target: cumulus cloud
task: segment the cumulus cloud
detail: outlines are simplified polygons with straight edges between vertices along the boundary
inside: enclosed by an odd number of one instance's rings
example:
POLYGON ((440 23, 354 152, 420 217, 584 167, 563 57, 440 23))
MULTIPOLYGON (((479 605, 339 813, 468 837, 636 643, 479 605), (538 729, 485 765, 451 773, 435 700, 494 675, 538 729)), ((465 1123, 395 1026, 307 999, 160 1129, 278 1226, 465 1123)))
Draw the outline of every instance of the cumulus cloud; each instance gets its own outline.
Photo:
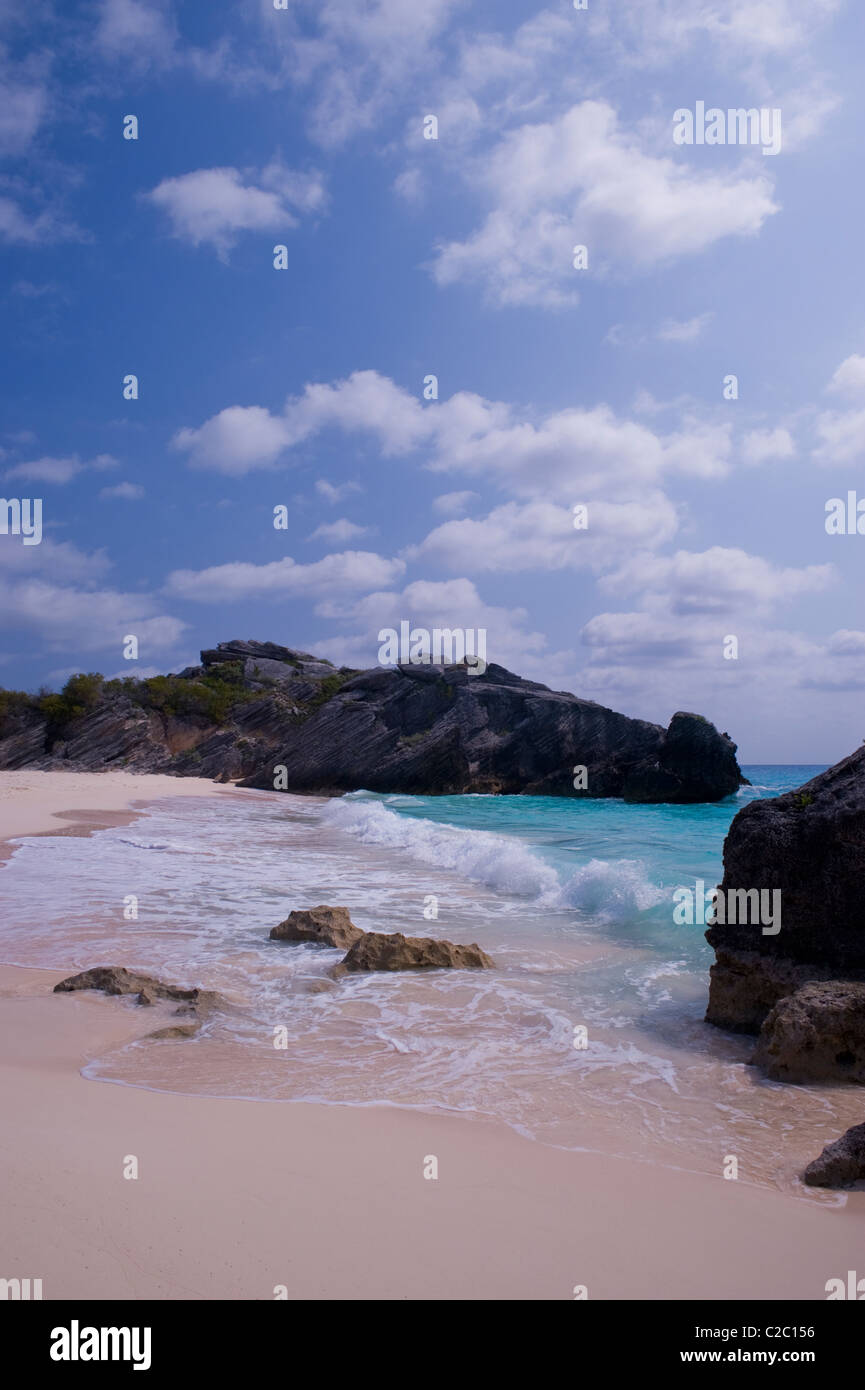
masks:
POLYGON ((814 461, 824 465, 855 462, 865 450, 865 357, 854 354, 844 360, 836 370, 826 391, 858 405, 856 409, 824 411, 819 414, 816 423, 817 444, 813 452, 814 461))
POLYGON ((140 485, 125 481, 114 486, 103 488, 99 494, 100 498, 108 500, 112 499, 133 501, 138 500, 145 495, 145 489, 140 485))
POLYGON ((618 568, 600 581, 603 588, 612 593, 639 593, 644 607, 674 615, 748 613, 767 612, 777 604, 807 593, 821 592, 838 580, 837 572, 832 564, 814 565, 799 568, 775 566, 765 559, 738 549, 716 546, 702 552, 679 551, 670 557, 644 552, 633 555, 618 568))
POLYGON ((4 46, 0 44, 0 156, 16 156, 28 151, 50 110, 46 70, 49 65, 46 57, 35 54, 18 63, 10 61, 4 46))
POLYGON ((439 285, 479 280, 494 303, 559 306, 576 302, 579 273, 572 266, 574 244, 586 244, 590 263, 637 271, 702 251, 724 237, 754 235, 776 210, 769 176, 763 169, 742 173, 700 171, 671 157, 644 152, 636 135, 621 128, 615 110, 608 102, 588 99, 553 120, 524 126, 506 133, 494 149, 466 172, 491 205, 484 222, 465 240, 441 244, 432 268, 439 285))
POLYGON ((182 428, 173 438, 171 447, 188 454, 190 465, 195 468, 207 469, 230 476, 243 476, 252 469, 271 467, 297 439, 283 418, 272 415, 267 409, 256 406, 234 406, 225 408, 198 429, 182 428))
POLYGON ((345 518, 341 518, 333 522, 320 524, 310 535, 307 539, 311 541, 318 539, 339 543, 349 541, 354 537, 368 533, 371 528, 358 525, 345 518))
POLYGON ((277 161, 262 169, 241 171, 232 167, 203 168, 183 175, 166 178, 144 197, 168 216, 173 236, 195 245, 210 244, 224 260, 241 233, 247 231, 285 232, 298 226, 298 213, 307 214, 322 210, 327 199, 321 175, 288 169, 277 161))
POLYGON ((450 516, 460 516, 467 510, 473 501, 478 500, 479 494, 470 490, 448 492, 435 498, 432 503, 433 509, 441 515, 450 516))
POLYGON ((184 428, 174 437, 173 446, 189 453, 192 465, 241 476, 253 468, 272 467, 289 448, 328 428, 372 434, 384 456, 398 456, 424 448, 427 465, 436 472, 457 471, 486 478, 523 496, 546 495, 554 500, 571 503, 587 495, 605 494, 611 486, 652 487, 667 472, 709 477, 725 475, 731 450, 729 424, 707 424, 686 416, 679 429, 662 436, 640 423, 620 418, 607 405, 561 411, 533 420, 504 402, 492 402, 466 391, 441 402, 425 404, 375 371, 360 371, 335 384, 308 384, 301 396, 290 399, 280 415, 261 407, 229 407, 196 429, 184 428))
POLYGON ((827 390, 850 399, 857 401, 865 400, 865 356, 857 354, 852 354, 843 361, 834 373, 827 390))
POLYGON ((177 570, 168 577, 166 592, 185 599, 202 602, 219 602, 257 597, 287 598, 294 597, 318 597, 337 592, 362 591, 393 583, 405 569, 401 560, 388 560, 372 552, 347 551, 329 555, 311 564, 298 563, 290 557, 259 565, 247 562, 226 563, 197 571, 177 570))
POLYGON ((748 465, 759 465, 765 462, 792 457, 795 453, 795 446, 791 434, 786 428, 778 427, 771 429, 759 429, 748 432, 742 441, 742 457, 748 465))
POLYGON ((19 463, 7 470, 5 476, 9 479, 19 478, 28 481, 44 482, 57 485, 64 485, 86 471, 106 471, 118 466, 117 461, 112 455, 101 454, 88 461, 83 461, 76 455, 65 457, 55 457, 47 456, 34 460, 19 463))
POLYGON ((655 494, 640 503, 594 501, 588 509, 588 528, 575 530, 573 511, 548 502, 507 503, 479 520, 451 520, 433 530, 419 545, 408 548, 404 553, 407 559, 425 561, 453 571, 510 573, 517 572, 605 567, 618 549, 662 544, 671 538, 677 527, 676 509, 663 495, 655 494))
POLYGON ((435 46, 451 17, 465 0, 426 0, 419 6, 415 0, 299 0, 288 14, 263 7, 269 42, 280 55, 288 80, 309 92, 308 112, 312 137, 325 146, 339 146, 374 126, 400 102, 405 102, 417 89, 417 81, 439 65, 435 46))
POLYGON ((315 485, 317 493, 331 504, 335 504, 343 500, 353 493, 363 491, 359 484, 353 481, 348 481, 342 484, 333 484, 325 479, 317 479, 315 485))
POLYGON ((99 10, 99 18, 94 37, 97 48, 106 58, 131 62, 134 66, 146 66, 152 64, 166 65, 174 56, 178 35, 169 4, 158 0, 102 0, 99 10))
POLYGON ((553 661, 545 655, 548 640, 541 632, 531 630, 526 609, 500 607, 486 603, 470 580, 462 577, 444 581, 417 580, 398 592, 374 592, 350 605, 321 603, 316 611, 322 616, 349 621, 352 631, 343 635, 318 641, 315 648, 333 660, 363 667, 374 665, 379 645, 378 632, 387 627, 398 629, 402 620, 429 629, 438 627, 486 630, 488 659, 526 672, 538 660, 553 661))

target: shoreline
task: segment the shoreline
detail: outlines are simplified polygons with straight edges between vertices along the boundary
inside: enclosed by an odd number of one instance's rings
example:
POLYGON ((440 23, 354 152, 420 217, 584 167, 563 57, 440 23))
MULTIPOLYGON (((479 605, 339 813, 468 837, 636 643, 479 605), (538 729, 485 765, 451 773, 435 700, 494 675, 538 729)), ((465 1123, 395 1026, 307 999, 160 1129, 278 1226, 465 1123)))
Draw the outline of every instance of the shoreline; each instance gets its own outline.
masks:
POLYGON ((14 839, 47 836, 87 837, 98 830, 131 824, 145 814, 151 803, 164 797, 184 797, 247 794, 247 790, 205 779, 172 777, 165 774, 144 774, 113 771, 95 773, 67 771, 22 769, 18 771, 0 771, 0 869, 15 851, 14 839))
MULTIPOLYGON (((865 1193, 853 1192, 830 1204, 751 1184, 588 1150, 565 1150, 523 1137, 500 1121, 408 1108, 199 1096, 88 1079, 81 1069, 104 1053, 169 1022, 170 1008, 138 1009, 131 1001, 91 994, 53 995, 53 985, 69 971, 3 965, 0 969, 0 1105, 6 1121, 0 1143, 0 1169, 7 1212, 2 1277, 42 1278, 44 1299, 273 1299, 280 1285, 291 1299, 573 1299, 578 1284, 594 1299, 824 1299, 826 1281, 856 1267, 865 1234, 865 1193), (123 1177, 133 1155, 140 1165, 136 1180, 123 1177), (424 1178, 431 1156, 438 1160, 438 1178, 424 1178)), ((224 784, 128 774, 27 773, 0 773, 0 832, 4 839, 59 833, 88 835, 117 816, 133 820, 163 796, 237 794, 224 784), (17 819, 13 786, 35 781, 33 804, 17 819)), ((153 1045, 194 1049, 193 1039, 153 1045)))
POLYGON ((4 1277, 42 1277, 44 1299, 273 1299, 280 1285, 291 1299, 572 1299, 579 1284, 595 1299, 824 1299, 826 1281, 855 1267, 865 1231, 865 1194, 851 1194, 844 1207, 830 1207, 704 1175, 648 1167, 623 1158, 547 1148, 496 1123, 394 1109, 184 1096, 88 1081, 79 1070, 96 1052, 149 1031, 163 1021, 116 999, 51 993, 62 972, 4 967, 0 971, 0 1104, 8 1123, 0 1155, 9 1211, 4 1242, 4 1277), (431 1155, 438 1159, 438 1179, 423 1178, 431 1155), (138 1160, 138 1179, 123 1178, 131 1156, 138 1160))

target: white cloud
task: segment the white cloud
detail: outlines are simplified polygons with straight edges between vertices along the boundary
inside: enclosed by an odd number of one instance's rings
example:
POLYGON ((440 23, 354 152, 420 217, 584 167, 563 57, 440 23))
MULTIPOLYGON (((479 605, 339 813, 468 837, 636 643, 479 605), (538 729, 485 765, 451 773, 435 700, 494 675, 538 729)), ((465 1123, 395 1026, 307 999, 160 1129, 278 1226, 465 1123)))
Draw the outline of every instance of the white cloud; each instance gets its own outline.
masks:
POLYGON ((102 0, 95 36, 96 46, 105 57, 141 66, 151 63, 162 65, 169 63, 173 56, 178 36, 169 5, 158 0, 102 0))
POLYGON ((66 240, 86 240, 85 235, 75 223, 64 218, 55 207, 43 207, 38 211, 30 212, 19 202, 7 196, 0 196, 0 239, 13 244, 32 245, 47 245, 66 240))
POLYGON ((47 117, 49 106, 48 88, 45 73, 46 62, 35 54, 23 62, 13 63, 8 60, 5 49, 0 44, 0 156, 17 156, 27 151, 47 117))
POLYGON ((341 518, 331 523, 322 523, 313 531, 307 539, 311 541, 318 539, 323 539, 329 542, 343 543, 350 540, 354 537, 368 533, 371 528, 358 525, 345 518, 341 518))
POLYGON ((325 203, 324 185, 320 175, 287 169, 277 161, 258 171, 222 167, 198 170, 179 176, 166 178, 145 196, 168 216, 173 235, 196 246, 210 243, 223 260, 243 231, 287 232, 298 225, 297 213, 311 213, 322 210, 325 203))
MULTIPOLYGON (((273 466, 286 449, 329 427, 371 433, 385 456, 398 456, 425 447, 430 469, 484 476, 520 496, 538 496, 570 504, 595 495, 607 496, 610 488, 651 489, 665 473, 707 477, 724 476, 729 464, 731 425, 704 423, 686 415, 680 428, 666 435, 656 434, 642 423, 620 418, 606 405, 560 411, 534 422, 505 403, 488 401, 470 392, 460 392, 445 401, 426 404, 375 371, 360 371, 333 385, 308 385, 301 396, 290 399, 279 416, 261 407, 229 407, 197 429, 183 429, 174 437, 173 446, 189 452, 192 465, 239 476, 254 468, 273 466)), ((320 481, 317 488, 325 497, 331 485, 320 481)))
POLYGON ((692 342, 698 339, 714 316, 710 311, 687 320, 679 321, 671 319, 666 320, 659 326, 656 337, 662 341, 677 342, 692 342))
POLYGON ((362 591, 393 583, 405 569, 402 561, 385 559, 372 552, 349 551, 327 556, 311 564, 296 563, 291 557, 259 565, 243 562, 216 565, 199 571, 179 570, 169 576, 166 586, 167 592, 189 600, 205 602, 218 602, 257 597, 318 597, 337 592, 362 591))
POLYGON ((107 471, 117 466, 117 460, 110 455, 102 454, 87 462, 83 461, 76 455, 65 457, 56 457, 46 456, 36 460, 19 463, 7 470, 5 475, 8 479, 19 478, 28 481, 35 481, 58 485, 64 485, 85 471, 107 471))
POLYGON ((488 605, 468 579, 461 577, 441 582, 418 580, 408 585, 402 592, 373 592, 349 607, 323 603, 317 610, 324 617, 349 619, 355 630, 348 634, 315 642, 315 649, 333 660, 363 667, 375 665, 379 646, 378 633, 384 627, 398 628, 403 619, 428 629, 439 627, 487 630, 487 659, 524 673, 542 661, 549 664, 554 658, 544 655, 548 642, 543 634, 529 629, 527 610, 488 605))
POLYGON ((473 501, 478 500, 479 494, 469 490, 463 490, 446 493, 434 499, 432 505, 434 510, 442 515, 454 517, 459 516, 467 510, 473 501))
POLYGON ((96 586, 111 567, 111 562, 104 550, 87 553, 80 550, 70 542, 56 542, 44 536, 39 546, 0 545, 0 569, 11 574, 36 574, 39 578, 58 584, 68 583, 84 588, 96 586))
POLYGON ((313 137, 322 144, 335 147, 374 127, 397 104, 416 99, 420 83, 437 65, 436 45, 452 14, 465 0, 391 0, 300 0, 296 7, 300 15, 274 11, 271 3, 262 6, 270 43, 282 54, 286 72, 292 83, 309 90, 308 112, 313 137))
POLYGON ((830 564, 808 566, 800 569, 779 567, 764 559, 738 549, 715 546, 703 552, 680 551, 672 556, 661 556, 645 552, 633 555, 614 572, 600 580, 601 587, 612 593, 639 593, 643 608, 673 616, 700 614, 725 616, 735 612, 751 614, 767 612, 776 605, 804 594, 822 592, 838 580, 837 570, 830 564))
POLYGON ((664 496, 656 494, 640 503, 597 501, 588 507, 588 529, 575 530, 573 511, 541 500, 523 505, 508 502, 480 520, 451 520, 433 530, 419 545, 407 548, 406 558, 436 564, 453 571, 510 573, 515 572, 605 567, 620 549, 661 544, 669 540, 677 529, 676 509, 664 496))
POLYGON ((281 454, 297 440, 285 420, 258 406, 232 406, 224 409, 198 429, 182 428, 172 439, 171 448, 188 453, 192 468, 207 469, 230 476, 243 476, 252 469, 273 467, 281 454))
POLYGON ((843 361, 834 373, 827 390, 852 400, 859 401, 865 400, 865 356, 857 354, 852 354, 843 361))
MULTIPOLYGON (((151 652, 171 649, 186 629, 186 623, 160 611, 160 605, 151 596, 90 587, 68 587, 41 577, 7 578, 4 574, 0 579, 0 630, 24 631, 41 639, 52 650, 76 653, 102 651, 120 653, 124 636, 133 632, 139 639, 142 649, 151 652)), ((69 553, 60 554, 62 547, 56 547, 53 559, 61 569, 71 558, 69 553)), ((45 551, 45 541, 38 549, 45 551)))
POLYGON ((496 304, 534 304, 553 307, 576 302, 580 274, 572 268, 573 246, 584 243, 589 249, 589 265, 639 271, 680 256, 697 254, 724 237, 757 234, 767 217, 777 211, 768 174, 763 169, 742 173, 699 172, 671 156, 644 153, 636 136, 621 129, 614 109, 606 101, 584 101, 552 121, 525 125, 504 135, 493 151, 465 171, 473 184, 483 190, 492 206, 483 224, 465 240, 441 245, 432 269, 439 284, 478 280, 496 304))
POLYGON ((758 465, 771 460, 791 458, 795 453, 795 446, 791 435, 786 428, 778 427, 773 429, 753 430, 745 435, 742 444, 742 455, 745 462, 750 465, 758 465))
POLYGON ((358 483, 350 481, 336 486, 325 479, 317 479, 315 486, 319 495, 332 504, 336 504, 353 493, 361 492, 363 490, 358 483))
POLYGON ((145 489, 140 485, 128 482, 122 482, 114 486, 104 488, 99 492, 100 499, 138 500, 145 495, 145 489))

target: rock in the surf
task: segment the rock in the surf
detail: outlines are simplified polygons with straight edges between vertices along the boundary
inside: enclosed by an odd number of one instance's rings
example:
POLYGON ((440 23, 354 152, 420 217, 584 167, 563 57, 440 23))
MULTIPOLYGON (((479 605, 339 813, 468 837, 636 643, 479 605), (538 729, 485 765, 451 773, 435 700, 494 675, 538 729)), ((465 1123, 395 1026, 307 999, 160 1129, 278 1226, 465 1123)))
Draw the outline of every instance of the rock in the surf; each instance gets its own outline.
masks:
POLYGON ((313 908, 293 910, 286 919, 271 930, 269 939, 317 944, 347 950, 364 936, 363 931, 351 922, 349 911, 345 907, 321 905, 313 908))
POLYGON ((379 933, 367 932, 355 943, 342 961, 332 968, 331 974, 336 978, 348 973, 372 971, 404 971, 453 968, 462 969, 493 968, 493 960, 476 944, 464 945, 427 937, 407 937, 401 933, 379 933))
POLYGON ((781 931, 764 935, 759 925, 739 922, 712 925, 705 935, 717 954, 711 976, 707 1021, 737 1031, 758 1032, 775 1004, 806 984, 834 979, 845 982, 865 981, 865 901, 861 892, 865 875, 865 747, 792 792, 747 804, 733 820, 725 842, 722 890, 780 890, 781 931))
POLYGON ((804 1183, 811 1186, 838 1188, 848 1187, 857 1181, 865 1179, 865 1122, 852 1127, 840 1138, 825 1147, 819 1157, 810 1163, 803 1174, 804 1183))
POLYGON ((771 1079, 800 1084, 811 1082, 842 1081, 865 1083, 865 982, 828 981, 807 984, 776 1004, 763 1023, 753 1060, 771 1079))
POLYGON ((93 990, 112 995, 136 995, 139 1005, 151 1006, 160 1001, 173 1001, 179 1004, 176 1014, 194 1014, 200 1021, 216 1009, 226 1008, 226 1001, 217 992, 195 988, 187 988, 167 983, 151 976, 128 970, 122 966, 92 968, 61 980, 54 988, 55 993, 93 990))

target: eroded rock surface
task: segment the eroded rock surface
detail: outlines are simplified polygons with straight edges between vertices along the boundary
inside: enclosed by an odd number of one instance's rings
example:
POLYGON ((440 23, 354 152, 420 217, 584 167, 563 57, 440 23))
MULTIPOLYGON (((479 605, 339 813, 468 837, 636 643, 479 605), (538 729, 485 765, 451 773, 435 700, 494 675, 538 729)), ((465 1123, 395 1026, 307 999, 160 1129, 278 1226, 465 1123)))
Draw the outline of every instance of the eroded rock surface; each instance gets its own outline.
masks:
POLYGON ((810 1162, 803 1175, 803 1180, 808 1185, 820 1187, 843 1188, 865 1179, 865 1123, 852 1127, 839 1139, 826 1146, 818 1158, 810 1162))
POLYGON ((347 908, 322 905, 314 908, 293 910, 287 919, 273 928, 269 939, 312 943, 347 950, 365 934, 353 924, 347 908))
POLYGON ((333 967, 331 973, 335 979, 347 973, 370 971, 403 971, 452 968, 463 969, 492 968, 495 962, 476 944, 464 945, 452 943, 446 940, 424 937, 408 937, 401 933, 371 933, 365 933, 352 947, 343 960, 333 967))
POLYGON ((482 675, 471 675, 466 665, 406 665, 358 672, 275 643, 235 640, 201 652, 201 663, 172 676, 133 682, 94 680, 83 709, 73 699, 29 697, 0 691, 0 768, 116 768, 241 781, 244 786, 331 795, 360 789, 425 794, 496 793, 625 798, 637 802, 693 802, 717 800, 734 793, 742 781, 734 743, 698 714, 678 712, 666 729, 522 678, 492 662, 482 675), (575 787, 574 768, 586 768, 586 785, 575 787))
POLYGON ((753 1060, 771 1079, 795 1083, 842 1081, 865 1083, 865 983, 827 981, 807 984, 776 1003, 762 1025, 753 1060))

